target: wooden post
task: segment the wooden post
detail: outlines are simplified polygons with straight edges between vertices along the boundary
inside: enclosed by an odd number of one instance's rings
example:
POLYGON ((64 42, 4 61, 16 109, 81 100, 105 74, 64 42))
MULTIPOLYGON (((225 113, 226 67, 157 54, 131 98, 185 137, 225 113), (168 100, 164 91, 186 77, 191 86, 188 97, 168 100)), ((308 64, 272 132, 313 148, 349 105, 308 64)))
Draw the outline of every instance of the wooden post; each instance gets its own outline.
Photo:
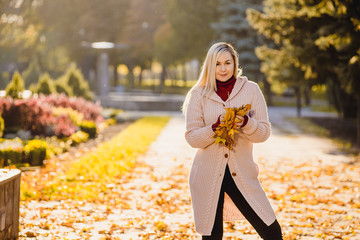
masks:
POLYGON ((0 169, 0 239, 15 239, 18 237, 19 229, 19 214, 20 192, 20 181, 21 171, 16 169, 0 169))

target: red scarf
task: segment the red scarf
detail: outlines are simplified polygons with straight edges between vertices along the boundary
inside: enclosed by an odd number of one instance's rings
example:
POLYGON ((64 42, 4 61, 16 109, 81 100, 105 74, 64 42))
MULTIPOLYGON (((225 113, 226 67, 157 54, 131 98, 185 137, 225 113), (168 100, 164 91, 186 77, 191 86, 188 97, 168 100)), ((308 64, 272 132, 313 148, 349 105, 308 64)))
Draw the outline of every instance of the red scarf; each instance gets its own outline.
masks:
MULTIPOLYGON (((231 93, 235 84, 236 80, 236 79, 233 75, 230 79, 224 82, 223 82, 216 80, 217 87, 217 91, 216 92, 224 102, 227 100, 231 93)), ((212 125, 213 132, 214 131, 215 131, 217 126, 220 124, 220 115, 216 123, 212 125)), ((241 127, 245 126, 247 124, 248 120, 248 116, 247 115, 244 117, 244 121, 241 127)))
POLYGON ((233 75, 231 78, 224 82, 222 82, 218 80, 216 80, 217 90, 216 92, 220 98, 224 101, 226 101, 230 95, 235 84, 236 80, 236 79, 233 75))

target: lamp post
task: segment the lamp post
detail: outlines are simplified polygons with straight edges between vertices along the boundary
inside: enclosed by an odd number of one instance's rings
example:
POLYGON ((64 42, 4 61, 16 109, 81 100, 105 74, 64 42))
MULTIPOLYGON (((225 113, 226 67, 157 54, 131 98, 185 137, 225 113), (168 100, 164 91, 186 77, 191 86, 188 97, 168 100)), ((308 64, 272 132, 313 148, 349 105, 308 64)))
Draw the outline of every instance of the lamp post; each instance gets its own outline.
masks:
POLYGON ((96 86, 97 90, 96 92, 102 102, 105 100, 109 91, 109 59, 108 50, 113 49, 124 49, 128 48, 128 46, 124 44, 120 43, 116 43, 108 42, 102 41, 104 42, 91 42, 93 43, 83 42, 81 44, 82 46, 94 49, 99 50, 98 53, 96 67, 96 74, 97 82, 96 86))

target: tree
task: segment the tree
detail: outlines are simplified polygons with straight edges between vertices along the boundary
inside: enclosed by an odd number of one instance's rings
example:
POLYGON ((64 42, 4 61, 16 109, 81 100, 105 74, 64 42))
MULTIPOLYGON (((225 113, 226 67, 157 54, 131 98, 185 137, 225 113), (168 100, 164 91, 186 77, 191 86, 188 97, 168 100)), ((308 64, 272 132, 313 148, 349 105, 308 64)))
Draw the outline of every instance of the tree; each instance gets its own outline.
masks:
POLYGON ((201 61, 204 57, 208 49, 214 38, 214 31, 210 24, 218 21, 220 15, 218 10, 219 0, 171 0, 166 2, 166 13, 167 19, 170 23, 173 30, 174 37, 177 41, 172 45, 178 51, 179 61, 184 63, 189 60, 197 59, 201 61))
POLYGON ((249 12, 249 19, 251 24, 256 30, 275 42, 278 48, 281 48, 295 59, 294 66, 300 69, 304 72, 303 78, 313 83, 326 84, 333 93, 333 98, 337 102, 338 110, 342 113, 344 117, 349 117, 357 112, 358 126, 358 144, 360 148, 360 91, 358 78, 360 69, 358 63, 360 48, 360 2, 355 0, 333 0, 301 1, 265 0, 265 8, 263 13, 253 10, 249 12), (350 109, 346 106, 356 106, 350 109), (354 104, 354 99, 356 99, 357 104, 354 104))
POLYGON ((176 38, 174 36, 174 32, 170 23, 166 23, 160 27, 157 31, 154 36, 154 55, 157 61, 161 63, 162 67, 162 71, 160 79, 159 92, 162 93, 166 75, 166 70, 169 66, 174 65, 179 61, 179 53, 177 49, 172 46, 176 42, 176 38))
POLYGON ((54 81, 50 78, 49 74, 46 73, 40 78, 38 83, 35 89, 38 94, 50 95, 51 94, 56 93, 56 90, 54 85, 54 81))
POLYGON ((248 78, 255 81, 261 80, 260 63, 258 58, 255 54, 255 47, 260 46, 260 38, 254 29, 250 26, 246 17, 246 11, 248 8, 261 10, 262 6, 262 0, 249 0, 245 1, 241 0, 220 0, 219 8, 221 15, 219 22, 211 24, 215 31, 216 41, 223 41, 231 43, 239 53, 239 62, 248 78))
POLYGON ((280 81, 281 82, 286 82, 290 87, 294 88, 296 97, 297 116, 300 117, 301 115, 301 101, 300 90, 302 87, 303 82, 302 81, 304 73, 300 68, 296 67, 296 58, 290 55, 291 51, 285 49, 292 46, 285 46, 279 49, 274 49, 263 46, 256 48, 256 55, 262 60, 261 69, 262 72, 266 73, 267 79, 270 82, 280 81))
POLYGON ((210 24, 215 31, 215 35, 216 41, 222 41, 231 43, 239 53, 239 62, 245 74, 249 79, 257 82, 262 81, 264 85, 265 94, 268 104, 272 106, 272 100, 271 87, 269 82, 265 77, 260 70, 260 60, 255 54, 255 48, 264 42, 264 37, 258 35, 256 31, 250 26, 246 17, 246 9, 254 9, 261 11, 263 7, 262 2, 264 0, 249 0, 245 1, 241 0, 220 0, 219 11, 221 16, 218 22, 210 24))
POLYGON ((90 91, 88 82, 85 80, 83 75, 80 70, 80 69, 77 68, 75 64, 72 64, 68 69, 66 73, 65 72, 65 77, 67 85, 71 88, 73 96, 82 97, 88 100, 92 100, 93 98, 91 91, 90 91))
POLYGON ((34 12, 36 1, 31 0, 27 1, 2 1, 0 5, 0 12, 1 16, 0 23, 0 63, 9 66, 4 71, 9 71, 11 76, 16 69, 22 71, 36 51, 39 38, 39 32, 37 26, 37 18, 34 12))
POLYGON ((129 46, 124 52, 122 60, 127 66, 129 70, 128 79, 130 89, 135 86, 135 82, 133 71, 136 66, 138 66, 142 69, 150 68, 153 58, 154 36, 155 33, 159 27, 165 21, 164 9, 162 0, 149 1, 145 0, 133 0, 130 5, 125 22, 124 33, 122 38, 122 42, 129 46))
POLYGON ((22 77, 18 71, 16 71, 13 76, 11 81, 10 82, 7 86, 5 90, 6 91, 6 95, 11 97, 14 99, 22 98, 21 97, 21 93, 25 90, 24 85, 25 87, 24 81, 22 77))

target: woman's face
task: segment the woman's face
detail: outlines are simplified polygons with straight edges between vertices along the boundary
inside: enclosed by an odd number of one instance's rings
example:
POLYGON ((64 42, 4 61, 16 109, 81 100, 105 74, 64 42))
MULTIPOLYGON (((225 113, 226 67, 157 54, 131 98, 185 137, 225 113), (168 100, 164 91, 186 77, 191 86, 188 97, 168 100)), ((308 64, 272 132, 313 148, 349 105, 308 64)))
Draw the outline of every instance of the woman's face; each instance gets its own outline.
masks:
POLYGON ((230 52, 226 51, 223 51, 219 56, 216 65, 216 70, 215 75, 216 79, 222 82, 224 82, 231 78, 233 76, 234 72, 234 61, 232 56, 230 52))

